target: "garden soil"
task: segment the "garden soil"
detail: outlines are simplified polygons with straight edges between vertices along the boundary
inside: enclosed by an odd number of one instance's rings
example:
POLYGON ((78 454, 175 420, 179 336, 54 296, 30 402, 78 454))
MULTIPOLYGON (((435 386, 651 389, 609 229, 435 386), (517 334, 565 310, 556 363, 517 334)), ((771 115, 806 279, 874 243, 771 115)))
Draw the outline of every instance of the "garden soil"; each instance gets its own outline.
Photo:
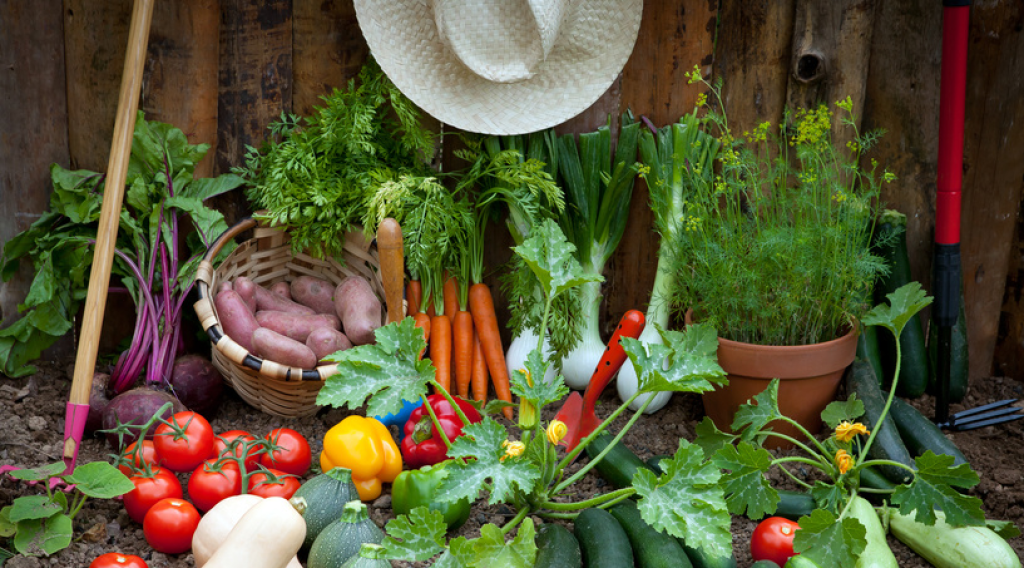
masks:
MULTIPOLYGON (((65 408, 70 388, 70 369, 66 363, 42 363, 39 372, 29 378, 0 380, 0 464, 36 466, 60 460, 65 408)), ((970 492, 983 500, 987 517, 1010 520, 1024 529, 1024 420, 951 435, 982 479, 970 492)), ((47 566, 86 567, 97 555, 114 550, 142 556, 152 568, 183 568, 195 565, 191 554, 166 555, 152 551, 144 539, 142 527, 128 518, 119 501, 90 500, 75 520, 76 541, 67 549, 51 557, 16 557, 5 564, 11 568, 31 568, 47 566)), ((641 457, 675 452, 680 438, 693 439, 695 427, 703 415, 699 396, 677 394, 666 408, 654 415, 642 417, 625 437, 626 444, 641 457)), ((218 410, 209 417, 216 431, 243 429, 262 436, 275 427, 288 426, 308 436, 316 456, 321 449, 321 439, 326 430, 346 416, 348 411, 327 408, 305 419, 282 419, 254 410, 229 390, 218 410)), ((965 404, 953 406, 953 411, 1001 399, 1024 397, 1024 382, 998 377, 974 382, 965 404)), ((503 524, 514 513, 505 505, 491 506, 475 505, 470 520, 457 534, 474 537, 484 522, 503 524)), ((750 566, 749 538, 756 523, 741 517, 733 517, 733 542, 740 568, 750 566)), ((80 463, 108 459, 112 449, 100 438, 86 438, 79 457, 80 463)), ((0 507, 19 497, 39 490, 7 478, 0 485, 0 507)), ((901 567, 925 567, 929 564, 890 536, 890 542, 901 567)), ((591 473, 574 488, 582 498, 608 490, 606 483, 591 473)), ((373 520, 382 525, 393 517, 387 491, 370 507, 373 520)), ((618 402, 613 387, 606 391, 597 408, 598 416, 608 415, 618 402)), ((929 417, 934 410, 934 399, 927 396, 914 403, 929 417)), ((1010 540, 1018 555, 1024 554, 1024 536, 1010 540)), ((621 416, 613 427, 618 430, 627 420, 621 416)), ((783 475, 775 471, 775 482, 782 482, 783 475)), ((395 563, 402 566, 419 566, 427 564, 395 563)), ((558 408, 548 408, 548 419, 558 408)))

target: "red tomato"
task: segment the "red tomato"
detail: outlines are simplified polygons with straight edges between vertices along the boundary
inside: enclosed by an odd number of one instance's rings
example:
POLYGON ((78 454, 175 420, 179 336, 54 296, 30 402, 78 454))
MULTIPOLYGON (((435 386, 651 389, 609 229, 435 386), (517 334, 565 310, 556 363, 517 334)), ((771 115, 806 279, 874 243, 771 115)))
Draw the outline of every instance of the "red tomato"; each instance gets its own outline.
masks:
POLYGON ((309 470, 312 459, 310 447, 307 441, 301 434, 294 430, 286 428, 279 428, 270 432, 266 438, 277 448, 270 453, 260 455, 260 463, 266 467, 275 469, 299 476, 303 475, 309 470))
POLYGON ((223 463, 219 470, 211 469, 215 460, 207 460, 191 474, 188 483, 188 495, 193 504, 201 511, 205 512, 224 499, 241 493, 241 475, 237 465, 230 462, 223 463))
POLYGON ((169 498, 160 501, 153 506, 146 515, 143 524, 143 529, 146 540, 153 549, 164 554, 180 554, 190 550, 193 536, 201 518, 199 513, 192 504, 182 499, 169 498))
POLYGON ((286 475, 286 473, 278 470, 270 469, 270 473, 275 476, 279 476, 277 482, 270 482, 266 474, 261 472, 253 475, 249 478, 248 491, 250 493, 265 498, 274 496, 286 499, 290 499, 301 485, 300 481, 294 477, 280 477, 286 475))
POLYGON ((182 486, 176 476, 171 472, 161 468, 154 468, 153 477, 144 477, 140 475, 130 478, 136 488, 123 496, 124 505, 129 517, 137 522, 142 523, 147 512, 155 503, 166 498, 183 498, 182 486))
POLYGON ((176 472, 192 471, 205 460, 213 456, 214 446, 214 437, 212 428, 206 419, 191 410, 174 414, 169 421, 183 430, 184 434, 177 434, 170 425, 161 423, 155 430, 154 439, 154 445, 165 467, 176 472))
MULTIPOLYGON (((214 442, 214 457, 218 458, 227 453, 227 447, 235 440, 241 440, 234 450, 234 455, 238 457, 242 456, 243 449, 242 442, 253 442, 257 439, 251 434, 242 430, 231 430, 222 433, 216 436, 214 442)), ((255 471, 260 458, 260 454, 256 453, 257 447, 251 447, 250 451, 245 460, 245 464, 247 472, 255 471)))
POLYGON ((130 461, 134 464, 135 470, 125 463, 121 463, 118 468, 121 472, 130 477, 138 472, 142 467, 142 461, 147 463, 152 467, 160 466, 160 461, 154 445, 151 440, 143 440, 141 452, 141 460, 134 454, 137 442, 131 443, 125 450, 122 457, 130 461))
POLYGON ((89 568, 148 568, 147 564, 141 557, 134 555, 129 555, 113 552, 109 552, 98 557, 90 563, 89 568))
POLYGON ((763 560, 769 560, 782 567, 789 558, 795 555, 793 548, 793 540, 795 532, 800 528, 797 523, 781 517, 769 517, 759 523, 753 532, 751 539, 751 553, 754 561, 763 560))

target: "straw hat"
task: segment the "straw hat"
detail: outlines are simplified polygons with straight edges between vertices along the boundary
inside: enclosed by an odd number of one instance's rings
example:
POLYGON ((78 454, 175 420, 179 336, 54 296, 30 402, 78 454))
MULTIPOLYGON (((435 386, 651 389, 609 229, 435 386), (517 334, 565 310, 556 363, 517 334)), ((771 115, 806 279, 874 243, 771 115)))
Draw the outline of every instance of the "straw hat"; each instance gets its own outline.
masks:
POLYGON ((467 131, 504 135, 534 132, 563 122, 588 108, 607 90, 625 65, 639 32, 643 0, 355 0, 357 19, 374 57, 395 85, 418 106, 441 121, 467 131))

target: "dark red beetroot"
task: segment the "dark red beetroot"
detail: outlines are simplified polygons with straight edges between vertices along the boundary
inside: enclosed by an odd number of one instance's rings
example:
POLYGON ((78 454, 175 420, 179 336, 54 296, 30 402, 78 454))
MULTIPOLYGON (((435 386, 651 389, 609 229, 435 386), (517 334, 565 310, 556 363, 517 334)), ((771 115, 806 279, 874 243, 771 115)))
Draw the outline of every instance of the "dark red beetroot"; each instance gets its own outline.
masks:
POLYGON ((172 391, 187 408, 201 414, 206 415, 215 410, 220 401, 223 390, 223 379, 220 373, 209 360, 199 354, 189 354, 177 358, 172 369, 171 384, 172 391))
POLYGON ((110 400, 107 394, 107 389, 110 377, 109 374, 96 372, 93 376, 89 399, 89 410, 85 430, 86 433, 91 433, 102 428, 102 420, 103 414, 110 400))
MULTIPOLYGON (((127 424, 143 425, 158 412, 165 403, 170 402, 174 405, 161 416, 166 420, 176 412, 185 411, 185 407, 179 400, 169 393, 146 386, 142 386, 125 392, 113 398, 109 403, 103 415, 103 430, 111 429, 115 427, 118 421, 127 424)), ((123 443, 126 446, 137 439, 138 429, 134 429, 129 435, 125 435, 123 443)), ((118 435, 107 433, 107 442, 116 448, 118 444, 118 435)), ((146 432, 146 438, 151 438, 158 422, 146 432)))

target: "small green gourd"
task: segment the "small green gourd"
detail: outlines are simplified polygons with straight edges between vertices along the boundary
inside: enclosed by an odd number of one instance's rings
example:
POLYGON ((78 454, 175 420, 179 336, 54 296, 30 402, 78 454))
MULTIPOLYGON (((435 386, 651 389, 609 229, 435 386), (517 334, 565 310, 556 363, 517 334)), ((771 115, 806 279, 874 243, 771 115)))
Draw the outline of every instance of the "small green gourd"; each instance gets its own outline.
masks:
POLYGON ((318 535, 331 523, 338 520, 342 514, 346 503, 360 498, 351 476, 351 470, 344 468, 334 468, 329 471, 314 477, 302 485, 295 493, 293 498, 305 500, 305 509, 302 514, 305 521, 307 530, 302 550, 308 552, 318 535))
POLYGON ((341 518, 327 526, 316 538, 310 550, 308 561, 308 568, 336 568, 358 554, 363 544, 379 544, 383 541, 384 533, 369 517, 365 504, 357 499, 345 504, 341 518))
POLYGON ((391 568, 391 563, 385 559, 385 550, 381 545, 366 543, 361 546, 357 555, 351 558, 343 564, 341 568, 391 568))

